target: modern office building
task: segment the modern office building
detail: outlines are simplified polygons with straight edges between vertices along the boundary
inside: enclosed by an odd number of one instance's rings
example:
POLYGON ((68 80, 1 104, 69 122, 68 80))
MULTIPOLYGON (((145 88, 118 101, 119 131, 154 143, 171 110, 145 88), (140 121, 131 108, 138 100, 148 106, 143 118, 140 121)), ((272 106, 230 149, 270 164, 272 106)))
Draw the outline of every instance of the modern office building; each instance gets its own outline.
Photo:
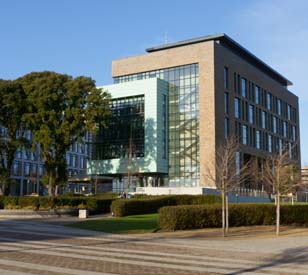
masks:
MULTIPOLYGON (((13 195, 46 194, 47 190, 42 183, 42 176, 45 174, 44 163, 41 157, 39 145, 34 151, 26 148, 19 148, 16 153, 11 175, 14 184, 11 187, 10 194, 13 195)), ((69 177, 86 175, 86 164, 91 155, 91 136, 89 133, 84 139, 85 142, 82 144, 77 142, 72 145, 66 154, 67 168, 69 177)), ((25 131, 25 138, 31 142, 32 138, 32 133, 29 131, 25 131)), ((6 137, 6 130, 4 127, 0 127, 0 137, 6 137)))
POLYGON ((168 193, 182 189, 176 192, 192 193, 196 190, 215 188, 215 183, 206 181, 204 177, 206 167, 215 167, 215 153, 219 145, 228 135, 235 134, 240 138, 240 148, 236 162, 238 164, 251 157, 264 158, 287 147, 290 151, 290 156, 300 164, 299 116, 298 97, 288 90, 288 86, 293 85, 290 81, 258 58, 225 34, 219 34, 167 44, 147 49, 146 54, 114 60, 112 66, 113 85, 102 87, 109 91, 113 97, 111 105, 113 113, 108 130, 102 130, 96 138, 95 154, 88 164, 88 173, 113 177, 114 190, 129 187, 168 186, 168 193))

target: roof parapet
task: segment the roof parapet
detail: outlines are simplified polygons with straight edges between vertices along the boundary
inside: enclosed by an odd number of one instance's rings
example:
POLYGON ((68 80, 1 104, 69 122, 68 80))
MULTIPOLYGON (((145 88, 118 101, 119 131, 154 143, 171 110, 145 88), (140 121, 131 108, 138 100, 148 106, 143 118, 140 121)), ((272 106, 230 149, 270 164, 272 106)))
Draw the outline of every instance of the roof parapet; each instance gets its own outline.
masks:
POLYGON ((267 74, 272 78, 277 81, 284 86, 288 86, 293 84, 293 83, 264 62, 249 51, 227 35, 223 33, 222 34, 210 35, 192 39, 185 40, 173 43, 170 43, 162 45, 149 48, 146 49, 146 52, 150 53, 163 50, 184 46, 200 43, 208 41, 218 41, 221 45, 226 47, 235 53, 239 56, 248 61, 259 69, 267 74))

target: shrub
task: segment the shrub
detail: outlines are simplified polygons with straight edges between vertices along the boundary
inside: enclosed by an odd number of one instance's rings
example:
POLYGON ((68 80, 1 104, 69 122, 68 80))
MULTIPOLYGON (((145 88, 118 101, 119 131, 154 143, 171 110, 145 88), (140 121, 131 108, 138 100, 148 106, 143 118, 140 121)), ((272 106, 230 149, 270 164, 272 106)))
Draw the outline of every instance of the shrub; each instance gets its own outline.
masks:
POLYGON ((54 206, 57 208, 69 207, 73 208, 77 208, 79 204, 86 204, 86 197, 82 197, 64 196, 54 197, 54 206))
MULTIPOLYGON (((159 210, 159 223, 161 228, 167 230, 175 230, 196 229, 212 227, 221 227, 221 206, 217 205, 186 205, 184 206, 168 206, 164 207, 159 210)), ((229 222, 230 226, 240 226, 263 225, 274 225, 276 221, 276 207, 272 204, 237 204, 235 205, 230 205, 229 210, 229 222)), ((308 225, 308 205, 281 205, 281 225, 288 225, 297 224, 302 225, 308 225)))
POLYGON ((221 226, 221 207, 213 205, 212 206, 196 205, 185 205, 181 206, 168 206, 164 207, 159 210, 159 224, 162 229, 167 230, 180 230, 195 229, 211 227, 217 227, 221 226))
POLYGON ((281 224, 289 225, 293 224, 302 225, 307 225, 308 223, 308 205, 282 205, 281 208, 281 224))
POLYGON ((20 208, 24 208, 36 210, 39 209, 39 199, 38 197, 26 196, 20 196, 22 197, 18 197, 18 205, 20 208))
POLYGON ((110 213, 110 207, 112 203, 115 199, 109 198, 101 198, 103 199, 97 198, 93 198, 95 199, 88 198, 87 200, 87 204, 90 210, 90 213, 93 214, 106 213, 110 213))
POLYGON ((4 207, 4 209, 16 209, 20 208, 20 207, 18 203, 19 199, 18 198, 20 197, 14 196, 6 196, 8 197, 4 197, 3 201, 4 207))
POLYGON ((89 195, 88 197, 92 198, 103 199, 116 199, 118 197, 118 193, 110 192, 106 192, 108 193, 102 193, 89 195))
POLYGON ((260 225, 270 225, 275 224, 275 205, 271 204, 236 204, 230 205, 229 216, 229 222, 230 226, 239 226, 260 225))
POLYGON ((43 196, 38 197, 26 196, 10 196, 6 197, 0 197, 0 209, 4 208, 7 209, 25 209, 42 210, 46 210, 54 208, 78 208, 79 204, 90 209, 91 214, 106 213, 110 213, 110 205, 114 199, 110 198, 98 197, 89 197, 83 196, 79 197, 71 196, 47 197, 43 196))
POLYGON ((166 196, 159 196, 147 198, 137 199, 139 198, 133 199, 124 199, 114 200, 111 205, 111 212, 116 216, 122 216, 142 214, 155 213, 159 210, 158 209, 164 206, 176 205, 207 204, 220 203, 220 197, 213 195, 168 195, 166 196))
POLYGON ((55 202, 54 197, 46 197, 40 196, 42 197, 38 197, 39 203, 39 209, 42 210, 50 209, 54 208, 55 204, 55 202))

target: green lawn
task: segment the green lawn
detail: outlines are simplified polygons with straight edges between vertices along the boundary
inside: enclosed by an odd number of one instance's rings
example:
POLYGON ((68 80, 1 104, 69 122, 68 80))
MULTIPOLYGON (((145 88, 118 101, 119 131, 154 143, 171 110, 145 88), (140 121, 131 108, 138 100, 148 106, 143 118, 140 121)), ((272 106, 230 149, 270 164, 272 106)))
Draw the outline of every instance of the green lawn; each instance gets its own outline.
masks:
POLYGON ((111 233, 126 234, 143 233, 150 232, 154 232, 159 228, 158 221, 158 214, 148 214, 144 215, 136 215, 117 218, 113 217, 109 217, 100 219, 92 220, 88 220, 80 222, 68 224, 67 226, 75 228, 85 229, 98 231, 111 233))

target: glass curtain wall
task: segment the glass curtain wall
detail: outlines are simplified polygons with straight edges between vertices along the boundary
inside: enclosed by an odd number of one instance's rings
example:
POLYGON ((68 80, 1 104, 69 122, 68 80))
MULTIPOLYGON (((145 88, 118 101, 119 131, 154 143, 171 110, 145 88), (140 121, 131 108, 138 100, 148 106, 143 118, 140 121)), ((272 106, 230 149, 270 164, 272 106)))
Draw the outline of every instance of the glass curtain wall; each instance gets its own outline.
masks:
POLYGON ((168 178, 169 186, 198 186, 200 174, 199 159, 199 71, 198 64, 192 64, 188 65, 168 68, 152 71, 118 77, 114 78, 114 83, 119 83, 150 78, 159 78, 169 82, 169 173, 168 178))
POLYGON ((96 137, 94 154, 93 155, 93 159, 109 159, 135 157, 144 157, 144 96, 134 96, 132 97, 118 98, 111 101, 110 106, 111 112, 112 114, 110 118, 105 121, 106 129, 102 128, 101 127, 96 137))

